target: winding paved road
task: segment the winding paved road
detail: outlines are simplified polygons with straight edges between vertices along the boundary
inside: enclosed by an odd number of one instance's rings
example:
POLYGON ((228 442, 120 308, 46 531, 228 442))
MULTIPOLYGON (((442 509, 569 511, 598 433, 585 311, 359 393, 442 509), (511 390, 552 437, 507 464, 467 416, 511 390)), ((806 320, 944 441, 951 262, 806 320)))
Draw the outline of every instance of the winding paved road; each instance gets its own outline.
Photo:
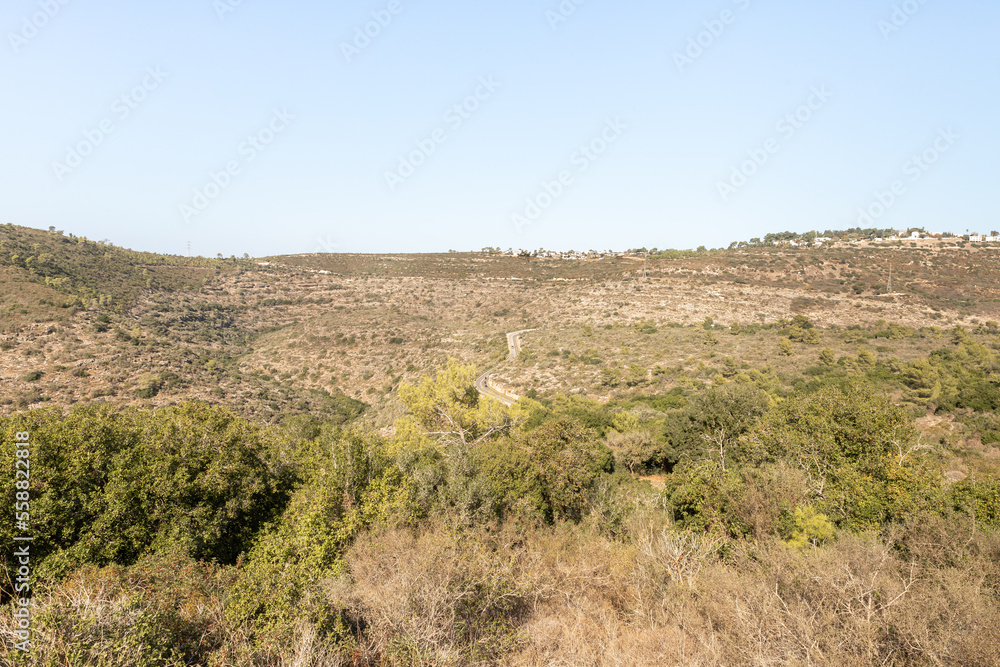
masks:
MULTIPOLYGON (((488 371, 477 378, 475 382, 476 389, 483 395, 494 399, 500 401, 506 405, 512 405, 517 399, 508 396, 490 387, 488 383, 492 375, 492 371, 488 371)), ((534 329, 529 329, 507 333, 508 351, 508 361, 515 360, 520 351, 520 345, 519 336, 524 333, 536 330, 534 329)))
POLYGON ((536 330, 534 329, 528 329, 515 332, 507 333, 508 349, 509 349, 508 360, 512 361, 516 358, 520 351, 520 346, 519 335, 536 330))
POLYGON ((489 379, 492 374, 491 372, 487 372, 478 377, 475 382, 476 389, 483 395, 492 398, 501 402, 508 406, 513 404, 515 400, 508 397, 488 386, 489 379))

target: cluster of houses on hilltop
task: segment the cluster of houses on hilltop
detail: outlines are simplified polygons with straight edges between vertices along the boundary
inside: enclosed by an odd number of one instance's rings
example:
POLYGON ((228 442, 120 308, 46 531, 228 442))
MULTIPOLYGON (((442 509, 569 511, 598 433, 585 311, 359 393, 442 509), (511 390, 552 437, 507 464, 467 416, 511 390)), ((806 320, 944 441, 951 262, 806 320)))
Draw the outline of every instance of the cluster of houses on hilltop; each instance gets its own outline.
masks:
POLYGON ((984 243, 993 242, 1000 243, 1000 232, 992 231, 988 234, 968 233, 964 235, 926 233, 919 231, 907 231, 899 230, 888 236, 875 237, 845 238, 817 237, 811 239, 784 239, 770 241, 775 246, 801 247, 818 246, 828 243, 833 243, 837 242, 854 244, 871 243, 882 243, 907 240, 928 239, 955 239, 966 240, 973 243, 984 243))
POLYGON ((820 246, 827 242, 833 242, 834 239, 826 237, 817 237, 811 241, 804 239, 794 240, 796 239, 784 239, 772 241, 771 244, 778 246, 799 247, 820 246))
MULTIPOLYGON (((908 240, 929 239, 958 239, 976 243, 993 242, 1000 243, 1000 231, 991 231, 989 235, 974 233, 959 235, 948 233, 929 233, 923 230, 863 230, 857 229, 844 232, 834 232, 835 236, 815 236, 816 232, 801 234, 786 232, 779 234, 770 234, 762 240, 758 238, 745 241, 731 243, 729 249, 737 248, 768 246, 797 247, 813 247, 836 243, 860 244, 869 243, 883 243, 908 240)), ((484 247, 481 252, 487 254, 513 256, 579 260, 656 255, 659 251, 655 248, 648 251, 644 248, 621 251, 604 250, 570 251, 508 249, 504 250, 498 247, 484 247)), ((704 251, 705 247, 700 247, 698 251, 704 251)), ((825 234, 832 234, 829 230, 825 234)))
POLYGON ((557 251, 541 249, 531 251, 510 249, 504 250, 497 248, 483 248, 481 252, 488 254, 495 254, 511 256, 532 257, 567 259, 596 259, 614 257, 620 257, 645 254, 645 251, 630 251, 618 252, 609 250, 569 251, 557 251))
POLYGON ((911 239, 937 239, 956 238, 975 243, 990 242, 1000 242, 1000 232, 996 231, 991 231, 989 235, 974 232, 963 235, 922 233, 917 231, 907 232, 898 232, 894 235, 886 238, 878 239, 873 239, 876 241, 893 241, 911 239))

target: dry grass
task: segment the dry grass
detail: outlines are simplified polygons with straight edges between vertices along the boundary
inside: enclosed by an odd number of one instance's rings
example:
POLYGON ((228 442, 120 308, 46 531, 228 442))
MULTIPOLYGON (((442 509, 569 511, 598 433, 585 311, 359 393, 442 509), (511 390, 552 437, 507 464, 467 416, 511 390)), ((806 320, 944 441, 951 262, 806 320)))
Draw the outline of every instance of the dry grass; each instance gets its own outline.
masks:
MULTIPOLYGON (((938 554, 900 553, 899 544, 925 544, 926 534, 891 535, 884 539, 844 535, 828 547, 798 552, 776 542, 741 547, 665 530, 637 529, 628 543, 612 542, 586 528, 568 526, 528 533, 522 541, 475 531, 461 537, 440 526, 418 534, 395 531, 360 540, 350 559, 353 582, 330 582, 337 595, 368 621, 369 658, 394 656, 398 664, 627 665, 1000 665, 999 537, 972 533, 947 562, 938 554), (494 591, 478 598, 477 608, 497 611, 507 642, 492 644, 501 654, 475 656, 471 652, 494 625, 483 622, 472 636, 456 632, 459 606, 476 590, 494 591), (497 590, 510 591, 517 604, 496 604, 504 597, 497 590), (719 546, 730 555, 720 561, 719 546)), ((934 549, 949 548, 933 541, 934 549)))
MULTIPOLYGON (((882 536, 842 534, 828 546, 798 552, 773 539, 737 544, 680 533, 647 520, 634 522, 623 540, 610 540, 588 524, 534 528, 457 528, 442 520, 419 527, 363 533, 347 554, 348 573, 323 582, 327 604, 358 622, 354 638, 338 644, 309 624, 301 624, 292 643, 269 647, 255 645, 246 629, 228 626, 224 611, 229 572, 187 562, 157 561, 129 569, 83 570, 35 599, 34 665, 208 665, 308 667, 359 665, 513 665, 517 666, 774 665, 962 665, 984 667, 1000 664, 1000 534, 984 534, 972 524, 929 520, 882 536)), ((8 643, 13 636, 10 617, 4 614, 0 633, 8 643)))
MULTIPOLYGON (((549 583, 554 594, 545 595, 525 627, 531 642, 508 662, 517 665, 883 665, 994 665, 1000 663, 1000 610, 995 590, 984 584, 986 575, 972 567, 940 569, 924 564, 902 562, 882 540, 844 536, 831 547, 800 554, 776 543, 721 563, 689 545, 686 556, 701 561, 682 585, 657 577, 647 540, 635 551, 607 544, 593 549, 595 538, 589 535, 581 545, 570 538, 538 544, 542 557, 535 561, 541 581, 549 583), (622 558, 634 565, 622 568, 622 558)), ((980 540, 994 554, 999 542, 995 536, 980 540)), ((684 542, 661 551, 664 556, 684 552, 684 542)), ((975 565, 997 570, 980 555, 975 565)))
MULTIPOLYGON (((495 363, 488 338, 518 329, 541 327, 545 330, 529 336, 526 352, 535 352, 534 363, 509 368, 524 387, 598 390, 598 366, 571 366, 544 356, 550 349, 571 348, 577 355, 593 347, 608 366, 696 366, 703 353, 711 369, 727 355, 752 364, 809 364, 819 348, 796 346, 796 357, 781 359, 771 338, 717 336, 720 344, 709 350, 698 337, 662 335, 618 340, 622 328, 604 335, 602 327, 650 318, 658 323, 697 323, 710 316, 719 324, 772 322, 802 312, 822 326, 870 325, 881 319, 912 326, 972 324, 977 319, 999 319, 1000 274, 991 269, 996 251, 861 247, 806 250, 771 248, 702 254, 678 259, 650 259, 646 278, 634 257, 599 260, 526 260, 470 254, 385 256, 309 255, 283 259, 289 267, 192 266, 190 280, 137 296, 130 310, 114 317, 109 332, 94 332, 96 310, 76 312, 64 306, 68 295, 38 285, 8 266, 0 277, 0 309, 6 312, 2 337, 15 347, 0 350, 0 393, 14 395, 25 372, 38 368, 46 374, 24 401, 65 405, 101 397, 116 403, 166 403, 191 398, 220 401, 270 420, 303 398, 286 395, 288 387, 336 392, 379 405, 399 379, 413 380, 450 355, 488 367, 495 363), (150 399, 137 399, 133 380, 144 373, 174 373, 180 382, 150 399), (876 294, 889 257, 893 256, 895 297, 876 294), (584 326, 595 329, 592 341, 581 333, 584 326), (23 353, 29 347, 40 352, 28 360, 23 353), (976 289, 970 289, 970 271, 975 271, 976 289), (72 375, 85 366, 90 376, 72 375), (59 333, 46 333, 57 320, 59 333), (345 346, 336 335, 356 342, 345 346)), ((890 351, 904 359, 907 351, 890 351)))
POLYGON ((492 536, 476 531, 466 535, 440 526, 435 530, 414 531, 401 529, 359 539, 348 555, 352 581, 337 578, 326 583, 331 603, 364 620, 367 627, 363 637, 363 654, 369 659, 378 658, 396 664, 425 664, 446 665, 497 660, 514 651, 525 638, 517 628, 526 613, 529 591, 533 588, 530 573, 519 567, 522 551, 509 535, 492 536))
POLYGON ((56 585, 43 585, 40 592, 36 590, 32 602, 32 650, 26 657, 13 650, 15 623, 9 614, 0 614, 0 635, 4 640, 5 657, 19 664, 49 665, 53 667, 122 665, 145 666, 170 666, 192 664, 192 660, 217 648, 221 655, 247 654, 246 637, 228 630, 225 618, 225 592, 233 580, 232 570, 207 564, 200 564, 183 557, 156 556, 130 568, 83 568, 56 585))

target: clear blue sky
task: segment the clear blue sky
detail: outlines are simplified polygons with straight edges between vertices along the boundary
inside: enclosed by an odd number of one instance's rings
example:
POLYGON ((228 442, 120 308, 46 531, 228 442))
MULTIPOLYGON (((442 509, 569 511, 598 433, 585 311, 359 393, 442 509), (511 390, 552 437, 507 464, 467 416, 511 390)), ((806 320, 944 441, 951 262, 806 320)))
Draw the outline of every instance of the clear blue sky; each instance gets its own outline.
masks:
POLYGON ((156 3, 119 0, 5 0, 0 8, 0 222, 59 229, 137 249, 183 254, 189 240, 194 254, 261 255, 329 250, 350 252, 467 250, 486 246, 565 249, 717 246, 775 231, 857 226, 861 208, 876 214, 874 226, 961 232, 1000 229, 996 191, 1000 145, 1000 2, 732 0, 670 2, 585 0, 559 2, 388 0, 358 2, 190 0, 156 3))

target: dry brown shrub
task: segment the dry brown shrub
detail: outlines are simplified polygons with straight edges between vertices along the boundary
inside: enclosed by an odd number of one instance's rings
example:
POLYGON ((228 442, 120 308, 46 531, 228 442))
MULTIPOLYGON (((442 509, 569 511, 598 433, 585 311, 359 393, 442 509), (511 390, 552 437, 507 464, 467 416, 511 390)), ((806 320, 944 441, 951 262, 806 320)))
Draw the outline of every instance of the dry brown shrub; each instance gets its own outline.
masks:
MULTIPOLYGON (((27 661, 16 663, 60 666, 76 665, 148 667, 167 665, 193 664, 211 654, 223 664, 252 665, 255 656, 245 634, 227 626, 225 618, 225 597, 234 577, 233 569, 196 562, 178 554, 163 554, 145 558, 130 568, 86 566, 59 582, 41 581, 32 600, 31 651, 27 661)), ((16 624, 10 613, 0 613, 0 664, 12 664, 3 660, 19 654, 11 649, 16 641, 14 631, 16 624)))
POLYGON ((720 565, 702 577, 703 586, 698 611, 712 621, 713 631, 724 650, 724 663, 759 665, 786 664, 821 665, 869 664, 930 665, 996 665, 1000 639, 996 629, 1000 620, 997 602, 983 587, 983 579, 956 569, 930 569, 896 558, 889 543, 876 539, 843 535, 835 545, 799 554, 775 542, 756 562, 737 567, 720 565))
POLYGON ((880 637, 889 611, 902 600, 913 580, 898 573, 885 546, 846 538, 835 546, 801 555, 776 542, 765 554, 763 560, 746 569, 719 566, 712 578, 706 572, 704 594, 699 603, 699 611, 712 621, 714 633, 718 635, 728 662, 758 665, 789 664, 884 664, 880 637))
POLYGON ((895 619, 902 647, 908 655, 926 656, 929 664, 952 664, 983 665, 1000 664, 1000 532, 983 533, 970 518, 954 518, 927 517, 911 524, 896 537, 896 545, 901 555, 916 564, 921 574, 921 582, 914 592, 913 604, 895 619))
POLYGON ((965 569, 944 565, 932 567, 898 557, 891 535, 887 540, 846 535, 830 546, 800 553, 775 540, 739 551, 740 545, 730 544, 731 556, 725 563, 709 556, 707 549, 692 550, 696 543, 657 530, 635 535, 635 546, 614 543, 579 529, 562 529, 529 537, 528 554, 537 581, 535 606, 524 627, 529 641, 505 662, 519 665, 996 665, 1000 654, 1000 605, 991 577, 998 565, 988 559, 1000 554, 999 537, 978 535, 965 569), (699 554, 702 569, 690 577, 663 577, 664 569, 655 567, 664 554, 699 554))
POLYGON ((691 589, 702 570, 719 548, 722 542, 722 538, 712 538, 694 533, 675 530, 668 527, 660 530, 647 529, 638 535, 636 541, 638 552, 637 565, 640 575, 640 579, 660 587, 674 583, 691 589))
POLYGON ((484 531, 471 530, 464 533, 438 524, 417 531, 398 529, 360 537, 347 555, 352 583, 342 579, 326 582, 331 603, 345 608, 367 626, 363 636, 366 656, 412 664, 457 664, 496 660, 514 651, 523 638, 517 629, 528 610, 528 593, 532 586, 529 573, 523 569, 515 536, 504 534, 492 536, 484 531))
POLYGON ((295 641, 284 653, 280 658, 279 667, 343 667, 359 664, 353 655, 347 654, 340 648, 323 639, 315 626, 303 622, 297 629, 295 641))
POLYGON ((806 486, 803 474, 798 470, 791 468, 783 463, 758 468, 744 474, 744 483, 738 501, 732 504, 734 517, 750 529, 750 535, 757 540, 765 540, 778 534, 779 520, 783 511, 789 512, 806 500, 806 486))
MULTIPOLYGON (((631 522, 623 539, 613 539, 588 523, 528 529, 457 529, 440 520, 412 529, 395 529, 361 535, 346 556, 349 573, 323 582, 325 602, 360 622, 356 638, 323 636, 319 628, 302 623, 293 642, 260 653, 241 628, 225 628, 222 587, 217 583, 160 611, 208 620, 218 643, 210 664, 298 667, 337 667, 349 665, 623 665, 816 665, 998 665, 1000 653, 1000 534, 983 532, 970 521, 925 520, 878 537, 843 534, 828 546, 797 551, 774 539, 748 543, 714 542, 647 521, 631 522)), ((44 654, 52 664, 68 664, 66 656, 84 642, 92 650, 80 664, 99 664, 98 657, 115 648, 124 658, 108 664, 145 664, 136 643, 121 640, 136 633, 139 617, 150 608, 135 605, 135 593, 114 578, 82 571, 39 602, 38 619, 60 619, 42 626, 44 654)))
POLYGON ((585 528, 562 526, 549 533, 539 533, 529 538, 529 556, 537 581, 535 607, 524 628, 529 641, 517 654, 510 656, 508 665, 701 665, 718 664, 718 650, 709 634, 686 632, 685 623, 701 624, 691 612, 687 584, 673 585, 663 566, 663 558, 678 546, 690 556, 690 547, 703 556, 705 545, 667 537, 658 529, 645 528, 644 541, 637 546, 613 542, 585 528))

